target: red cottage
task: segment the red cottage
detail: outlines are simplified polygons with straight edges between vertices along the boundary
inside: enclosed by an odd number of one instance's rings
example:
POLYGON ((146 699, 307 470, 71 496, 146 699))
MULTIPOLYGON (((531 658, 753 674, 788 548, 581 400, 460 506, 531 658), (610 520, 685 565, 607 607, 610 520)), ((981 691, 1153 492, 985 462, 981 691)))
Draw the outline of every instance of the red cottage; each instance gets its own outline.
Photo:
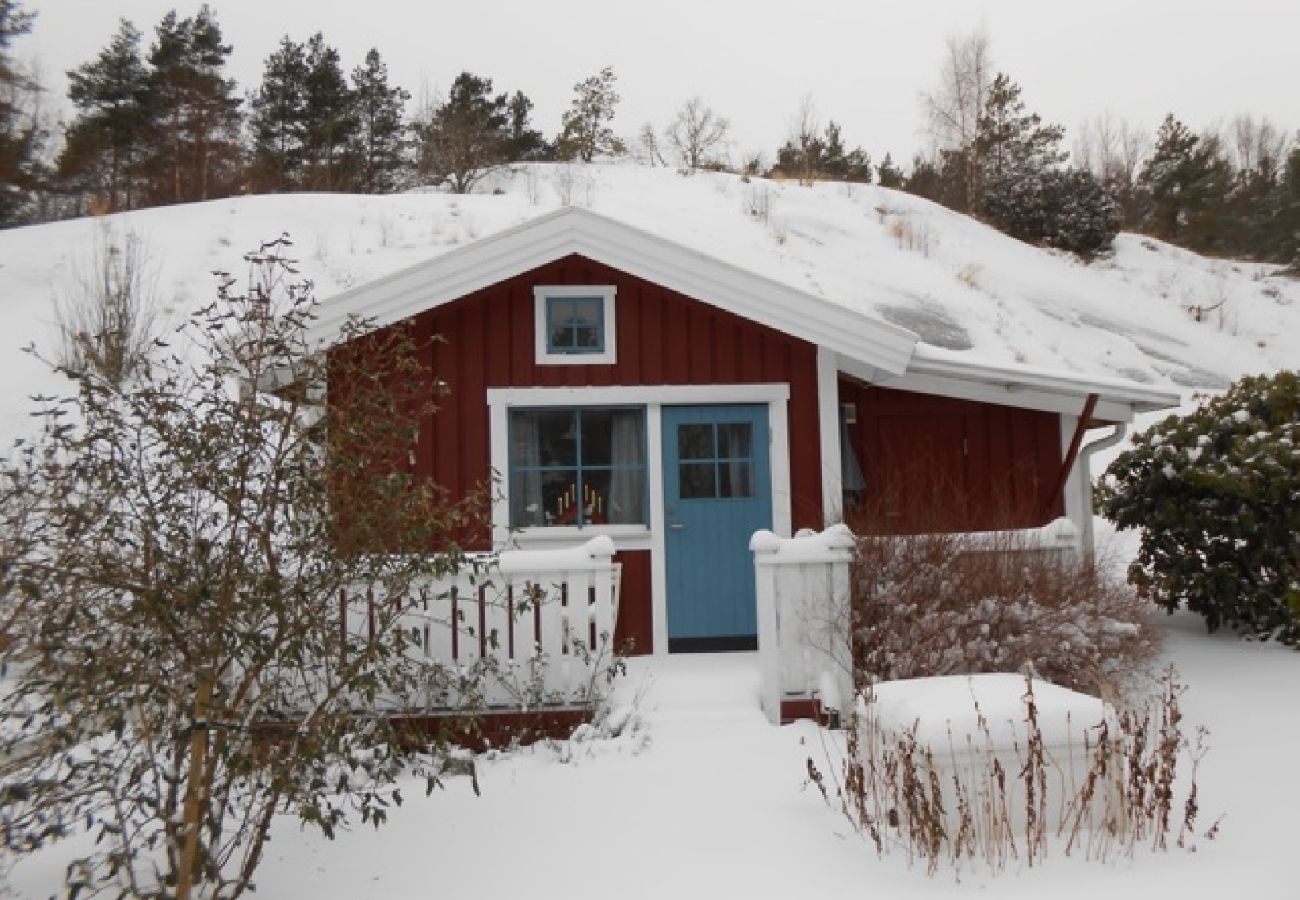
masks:
POLYGON ((754 647, 756 629, 751 534, 764 528, 786 536, 801 528, 821 529, 853 510, 859 525, 896 533, 1036 527, 1064 515, 1076 524, 1085 553, 1091 545, 1088 457, 1100 442, 1116 440, 1135 413, 1175 406, 1178 396, 1123 381, 988 365, 929 347, 907 330, 583 209, 567 207, 328 300, 312 337, 326 343, 349 314, 372 318, 382 325, 409 320, 428 342, 429 366, 450 388, 439 413, 421 424, 416 467, 456 495, 498 478, 490 535, 481 535, 484 547, 564 547, 601 534, 613 539, 622 568, 617 636, 643 653, 754 647), (1109 429, 1090 444, 1088 430, 1109 429))

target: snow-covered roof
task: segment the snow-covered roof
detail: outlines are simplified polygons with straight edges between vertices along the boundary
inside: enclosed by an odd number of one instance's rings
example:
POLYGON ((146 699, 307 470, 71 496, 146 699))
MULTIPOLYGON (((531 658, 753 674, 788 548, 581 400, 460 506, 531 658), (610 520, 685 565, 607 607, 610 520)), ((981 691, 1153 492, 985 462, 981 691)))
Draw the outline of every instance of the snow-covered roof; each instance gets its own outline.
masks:
POLYGON ((713 272, 731 268, 769 283, 770 298, 817 298, 829 317, 818 325, 798 321, 789 326, 826 331, 838 323, 872 321, 873 350, 863 335, 834 336, 844 371, 879 383, 891 370, 852 364, 859 357, 900 361, 899 328, 916 336, 905 373, 888 382, 902 388, 909 380, 945 378, 945 389, 980 387, 1077 411, 1090 387, 1101 389, 1098 417, 1136 413, 1196 389, 1220 389, 1245 374, 1292 368, 1300 355, 1300 281, 1277 276, 1274 265, 1206 258, 1140 235, 1120 234, 1112 254, 1087 264, 1062 253, 1029 246, 922 198, 875 186, 822 183, 808 186, 716 173, 691 174, 634 165, 531 164, 497 172, 472 196, 422 190, 390 195, 294 194, 237 197, 0 231, 0 369, 13 389, 0 397, 0 430, 6 440, 30 430, 28 394, 59 389, 58 380, 18 349, 33 342, 50 351, 54 300, 77 295, 93 261, 91 248, 106 229, 140 237, 164 325, 172 324, 215 297, 213 270, 242 273, 241 255, 284 232, 291 236, 300 274, 313 282, 324 313, 355 290, 406 269, 448 257, 572 206, 714 261, 713 272))
POLYGON ((1143 387, 1135 382, 984 361, 923 345, 914 332, 874 315, 844 298, 811 293, 764 274, 759 274, 608 216, 570 205, 542 215, 335 296, 324 307, 309 337, 325 345, 351 315, 382 325, 405 319, 570 254, 581 255, 835 351, 842 369, 861 375, 865 380, 913 390, 988 400, 986 393, 963 390, 971 382, 1005 388, 1002 404, 1077 413, 1080 398, 1096 392, 1101 400, 1096 419, 1131 422, 1134 413, 1177 406, 1179 394, 1143 387))
POLYGON ((385 326, 565 256, 578 254, 846 355, 894 375, 905 372, 917 339, 909 330, 732 264, 604 215, 577 207, 565 207, 331 298, 310 335, 317 341, 328 341, 349 316, 359 316, 385 326))

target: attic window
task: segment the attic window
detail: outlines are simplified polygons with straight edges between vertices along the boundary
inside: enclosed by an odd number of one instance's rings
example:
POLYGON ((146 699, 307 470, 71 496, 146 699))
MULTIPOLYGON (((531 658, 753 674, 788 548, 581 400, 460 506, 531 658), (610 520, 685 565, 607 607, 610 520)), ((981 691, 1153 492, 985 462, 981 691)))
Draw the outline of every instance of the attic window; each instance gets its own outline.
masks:
POLYGON ((536 358, 537 364, 564 365, 614 364, 615 360, 614 304, 615 288, 611 286, 561 286, 538 286, 534 287, 535 301, 536 358))

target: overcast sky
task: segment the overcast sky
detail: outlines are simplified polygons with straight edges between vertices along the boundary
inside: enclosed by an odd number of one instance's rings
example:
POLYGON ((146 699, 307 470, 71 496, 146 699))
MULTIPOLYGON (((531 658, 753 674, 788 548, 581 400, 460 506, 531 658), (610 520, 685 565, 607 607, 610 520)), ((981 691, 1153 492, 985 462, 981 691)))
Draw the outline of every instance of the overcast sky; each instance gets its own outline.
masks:
MULTIPOLYGON (((340 51, 348 71, 374 46, 388 63, 391 79, 416 95, 445 88, 462 69, 492 78, 497 91, 521 89, 535 102, 535 127, 553 136, 576 81, 612 64, 622 99, 614 126, 631 138, 647 120, 661 129, 684 99, 695 94, 732 121, 735 155, 760 150, 771 160, 803 95, 811 95, 819 115, 841 122, 846 143, 865 147, 877 162, 888 149, 901 162, 925 144, 919 96, 934 87, 946 37, 984 26, 990 38, 995 65, 1021 84, 1029 108, 1068 128, 1070 143, 1083 121, 1108 112, 1153 131, 1170 110, 1198 130, 1244 113, 1268 117, 1289 132, 1300 128, 1300 0, 862 0, 813 4, 762 0, 458 0, 358 0, 215 0, 212 5, 233 51, 230 70, 244 91, 258 84, 264 60, 285 33, 300 42, 319 29, 340 51)), ((45 83, 61 98, 67 89, 63 72, 93 58, 110 39, 119 17, 129 18, 151 41, 154 26, 169 8, 190 16, 200 4, 165 0, 24 0, 38 15, 32 34, 18 40, 11 50, 39 65, 45 83)))

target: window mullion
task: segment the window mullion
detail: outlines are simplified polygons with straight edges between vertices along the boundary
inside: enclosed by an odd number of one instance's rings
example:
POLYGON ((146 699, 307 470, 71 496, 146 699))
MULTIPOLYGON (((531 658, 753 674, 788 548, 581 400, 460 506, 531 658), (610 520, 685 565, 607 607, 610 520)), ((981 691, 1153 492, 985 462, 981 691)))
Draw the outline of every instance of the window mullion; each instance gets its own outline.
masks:
POLYGON ((586 524, 585 492, 584 487, 585 481, 583 469, 582 420, 582 410, 579 408, 574 410, 575 448, 576 494, 575 501, 577 508, 576 524, 581 526, 586 524))

